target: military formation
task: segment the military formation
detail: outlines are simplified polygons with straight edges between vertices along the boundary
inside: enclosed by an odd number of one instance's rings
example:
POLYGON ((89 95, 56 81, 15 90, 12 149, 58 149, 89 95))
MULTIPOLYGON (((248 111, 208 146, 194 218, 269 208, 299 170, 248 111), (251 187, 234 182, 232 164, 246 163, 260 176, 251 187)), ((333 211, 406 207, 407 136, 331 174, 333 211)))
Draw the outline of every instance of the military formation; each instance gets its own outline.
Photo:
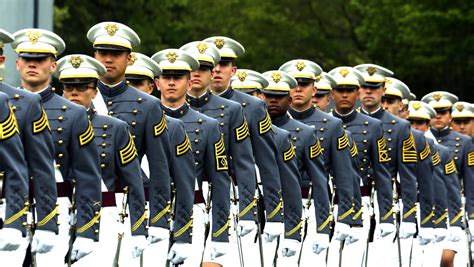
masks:
POLYGON ((238 41, 220 35, 159 51, 150 57, 133 51, 140 45, 140 38, 132 28, 117 22, 102 22, 92 27, 85 35, 94 49, 94 55, 77 54, 62 56, 66 45, 59 35, 42 29, 23 29, 12 34, 0 29, 0 65, 6 60, 14 60, 22 82, 18 89, 0 81, 0 258, 4 266, 398 266, 472 266, 471 243, 474 237, 474 106, 445 91, 434 91, 418 100, 405 83, 395 78, 392 70, 373 64, 337 67, 326 72, 315 62, 305 59, 294 59, 263 73, 237 67, 238 58, 245 54, 245 49, 238 41), (9 43, 17 54, 17 59, 4 58, 3 47, 9 43), (62 90, 51 87, 52 76, 60 81, 62 90))

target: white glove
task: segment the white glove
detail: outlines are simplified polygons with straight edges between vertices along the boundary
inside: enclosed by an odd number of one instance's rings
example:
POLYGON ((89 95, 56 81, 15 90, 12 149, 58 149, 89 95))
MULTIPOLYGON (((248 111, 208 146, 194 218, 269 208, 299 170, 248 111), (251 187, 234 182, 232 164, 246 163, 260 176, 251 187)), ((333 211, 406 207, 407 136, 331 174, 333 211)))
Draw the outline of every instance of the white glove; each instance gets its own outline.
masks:
POLYGON ((335 224, 334 233, 334 238, 339 241, 342 241, 346 239, 351 233, 351 228, 348 224, 340 222, 336 222, 335 224))
POLYGON ((190 252, 191 244, 187 243, 174 243, 169 251, 167 259, 173 263, 174 264, 181 264, 187 259, 188 255, 190 252))
POLYGON ((468 223, 470 233, 471 237, 471 241, 474 241, 474 220, 469 220, 468 223))
POLYGON ((460 239, 461 241, 462 236, 464 236, 464 231, 461 227, 457 226, 453 226, 449 228, 448 233, 448 239, 446 240, 453 242, 458 242, 460 239))
POLYGON ((394 232, 396 229, 395 225, 391 223, 380 223, 379 226, 380 233, 380 237, 382 238, 394 232))
POLYGON ((18 249, 20 245, 22 238, 22 234, 20 230, 12 228, 4 228, 0 230, 0 251, 13 251, 18 249))
POLYGON ((300 248, 301 244, 298 240, 290 239, 284 239, 281 246, 281 250, 283 257, 290 257, 295 255, 300 248))
POLYGON ((435 242, 440 242, 444 240, 447 235, 447 229, 445 228, 435 228, 434 230, 435 242))
POLYGON ((211 245, 210 249, 211 255, 211 260, 215 260, 215 259, 224 255, 228 253, 229 249, 229 243, 227 242, 223 242, 211 241, 211 245))
POLYGON ((134 235, 136 236, 131 236, 132 256, 134 258, 136 258, 140 256, 144 250, 149 244, 149 242, 144 235, 134 235))
POLYGON ((350 229, 350 235, 346 238, 346 242, 349 244, 353 243, 361 239, 365 232, 365 236, 367 237, 367 231, 365 231, 363 227, 353 227, 351 228, 350 229))
POLYGON ((171 230, 160 227, 153 227, 153 226, 148 229, 149 237, 148 235, 148 240, 151 245, 152 244, 156 243, 169 238, 170 234, 170 231, 171 230))
POLYGON ((423 246, 429 244, 429 243, 434 241, 434 229, 432 228, 422 227, 419 229, 418 238, 419 244, 423 246))
POLYGON ((323 234, 317 233, 316 235, 312 237, 312 247, 313 253, 318 254, 329 247, 329 235, 327 234, 323 234))
POLYGON ((279 236, 284 233, 284 224, 280 222, 267 222, 265 225, 263 233, 263 235, 265 242, 270 243, 279 236))
POLYGON ((33 238, 31 242, 31 249, 33 253, 45 253, 49 252, 53 249, 54 245, 54 242, 56 235, 54 232, 46 230, 36 230, 34 234, 33 238))
POLYGON ((77 237, 75 241, 74 242, 73 247, 71 253, 71 260, 73 261, 77 261, 91 253, 93 250, 94 242, 92 239, 88 238, 81 237, 77 237))
POLYGON ((256 224, 254 221, 246 220, 239 220, 237 228, 237 234, 242 237, 246 235, 256 229, 256 224))
POLYGON ((403 222, 400 224, 399 233, 399 237, 402 239, 406 239, 412 237, 413 237, 416 232, 416 223, 408 222, 403 222))

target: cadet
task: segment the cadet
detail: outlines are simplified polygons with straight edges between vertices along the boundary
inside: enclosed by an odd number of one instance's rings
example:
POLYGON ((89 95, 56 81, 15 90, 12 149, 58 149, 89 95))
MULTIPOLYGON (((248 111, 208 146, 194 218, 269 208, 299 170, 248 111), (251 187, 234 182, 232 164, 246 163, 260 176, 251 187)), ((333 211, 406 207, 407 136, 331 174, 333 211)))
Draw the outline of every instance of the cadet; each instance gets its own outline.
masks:
MULTIPOLYGON (((200 66, 198 70, 191 73, 192 87, 188 93, 187 100, 191 108, 219 121, 220 130, 224 135, 224 142, 228 158, 229 167, 229 172, 236 183, 238 187, 238 199, 233 200, 238 202, 238 225, 235 225, 238 236, 232 236, 231 242, 239 246, 240 236, 244 236, 256 229, 256 200, 255 196, 256 188, 256 178, 251 141, 249 137, 250 133, 242 109, 241 105, 211 93, 210 89, 212 70, 208 67, 200 66)), ((248 244, 244 247, 251 251, 254 247, 248 244)), ((205 43, 209 46, 214 45, 210 43, 205 43)), ((234 262, 228 264, 235 264, 235 260, 234 262)), ((249 256, 248 260, 252 260, 249 256)))
MULTIPOLYGON (((297 257, 294 257, 298 251, 301 238, 300 234, 302 205, 301 200, 301 191, 293 189, 299 187, 299 182, 301 179, 297 165, 296 154, 291 141, 291 137, 289 132, 273 125, 272 126, 272 131, 277 150, 276 155, 278 170, 281 175, 279 176, 282 187, 283 205, 287 209, 284 209, 284 240, 280 242, 282 232, 279 234, 269 226, 276 224, 268 221, 264 229, 264 236, 265 242, 263 246, 264 250, 264 262, 268 265, 275 263, 295 265, 297 257), (280 243, 282 244, 281 248, 282 254, 278 260, 280 243), (291 259, 281 257, 291 257, 291 259), (278 241, 272 242, 276 239, 278 241)), ((247 94, 253 94, 259 97, 263 97, 261 90, 268 87, 269 83, 266 78, 259 73, 251 70, 238 69, 236 74, 231 78, 231 88, 247 94)), ((278 210, 274 210, 273 213, 278 212, 278 210)), ((267 218, 271 217, 267 214, 267 218)), ((265 107, 265 113, 267 112, 265 107)))
MULTIPOLYGON (((263 89, 264 97, 273 124, 290 132, 293 143, 295 146, 298 163, 298 167, 301 177, 300 185, 303 199, 303 202, 309 202, 310 197, 313 201, 315 213, 310 212, 306 230, 309 241, 306 245, 302 244, 302 250, 300 250, 302 265, 317 264, 311 254, 319 254, 327 249, 329 245, 330 222, 331 218, 327 182, 327 174, 324 168, 324 161, 319 141, 313 128, 291 118, 287 112, 292 100, 289 95, 291 87, 297 86, 293 79, 284 76, 289 75, 281 71, 269 71, 262 74, 268 79, 273 81, 268 87, 263 89), (281 88, 287 88, 283 91, 279 90, 271 90, 272 87, 281 88), (310 191, 314 192, 311 194, 307 193, 310 191)), ((304 236, 302 242, 306 241, 304 236)))
MULTIPOLYGON (((264 102, 236 90, 243 89, 240 83, 244 83, 248 74, 245 70, 241 70, 237 71, 236 63, 236 59, 244 54, 245 50, 241 44, 231 38, 216 36, 207 38, 204 41, 215 44, 219 51, 220 55, 220 61, 214 66, 213 73, 213 81, 211 87, 212 92, 226 99, 234 101, 242 105, 245 117, 249 128, 255 164, 257 165, 257 182, 261 183, 263 187, 263 206, 266 212, 266 218, 259 218, 266 221, 264 230, 266 237, 273 239, 284 232, 283 219, 281 211, 282 207, 281 184, 278 169, 273 167, 277 165, 276 153, 277 149, 273 140, 273 134, 271 130, 271 120, 266 110, 264 102), (231 78, 235 81, 231 84, 231 78)), ((260 83, 266 83, 266 79, 260 76, 260 83)), ((261 86, 257 82, 256 86, 261 86)), ((262 203, 257 204, 262 206, 262 203)))
POLYGON ((315 77, 314 85, 316 92, 312 96, 311 102, 314 107, 324 112, 326 112, 331 103, 332 98, 331 94, 332 88, 334 81, 326 72, 322 72, 322 73, 315 77))
MULTIPOLYGON (((83 106, 88 110, 88 114, 91 121, 95 137, 95 143, 100 153, 100 164, 103 184, 102 195, 101 235, 98 248, 89 259, 95 262, 99 259, 101 263, 112 265, 117 246, 118 227, 117 225, 119 212, 127 212, 126 206, 115 207, 123 202, 119 198, 117 202, 115 193, 121 193, 123 188, 127 188, 126 205, 130 206, 131 248, 134 257, 138 257, 148 244, 145 235, 146 218, 144 192, 136 149, 126 123, 113 117, 98 115, 92 106, 92 100, 96 94, 98 77, 106 72, 105 67, 95 59, 85 55, 69 55, 62 58, 58 61, 57 75, 64 87, 63 96, 72 102, 83 106)), ((130 246, 120 251, 130 253, 130 246)))
MULTIPOLYGON (((54 245, 54 237, 58 231, 57 220, 57 213, 56 204, 57 200, 56 183, 54 179, 54 147, 53 140, 46 114, 41 105, 41 97, 28 91, 15 88, 0 81, 0 92, 6 93, 9 96, 11 105, 16 117, 23 145, 25 158, 27 162, 29 175, 32 179, 33 189, 29 191, 30 203, 30 210, 35 214, 36 222, 28 222, 29 224, 35 223, 35 234, 32 243, 32 252, 46 253, 50 251, 54 245)), ((12 35, 0 29, 0 44, 14 41, 12 35)), ((19 257, 24 257, 24 250, 19 257)), ((0 57, 4 58, 3 53, 0 53, 0 57)))
MULTIPOLYGON (((395 231, 393 219, 392 192, 390 174, 388 168, 388 163, 390 159, 386 142, 383 133, 381 122, 366 115, 360 113, 355 110, 355 103, 358 97, 360 85, 364 80, 360 72, 350 67, 339 67, 328 72, 333 77, 336 82, 333 92, 333 96, 335 104, 334 116, 341 119, 344 128, 351 132, 359 153, 359 164, 362 180, 361 184, 362 204, 362 208, 356 204, 354 208, 356 212, 353 218, 357 218, 363 213, 364 233, 368 235, 375 226, 370 219, 373 213, 377 213, 373 206, 374 190, 376 190, 378 205, 378 222, 379 236, 384 237, 395 231)), ((371 235, 369 239, 363 238, 351 245, 351 250, 348 245, 343 253, 351 253, 360 257, 365 256, 365 261, 368 261, 366 248, 373 237, 371 235)), ((362 258, 357 258, 350 263, 359 262, 363 263, 362 258)))
POLYGON ((451 126, 452 130, 464 135, 471 136, 474 128, 473 124, 474 116, 474 107, 470 103, 464 102, 455 102, 452 108, 452 118, 450 126, 451 126))
MULTIPOLYGON (((87 34, 88 39, 92 42, 95 49, 95 58, 105 65, 107 73, 99 77, 98 93, 93 103, 99 114, 107 114, 125 121, 129 126, 141 161, 146 154, 149 168, 149 180, 145 178, 144 184, 148 185, 150 208, 150 217, 149 240, 153 243, 169 238, 170 218, 171 207, 171 186, 172 178, 177 191, 175 204, 172 205, 176 207, 175 221, 173 225, 173 236, 175 241, 170 250, 168 257, 175 263, 182 262, 188 253, 187 246, 191 241, 192 209, 192 198, 189 197, 193 192, 194 176, 193 159, 183 125, 180 121, 168 118, 163 114, 159 100, 127 85, 125 78, 125 71, 128 64, 131 60, 131 49, 141 43, 138 35, 126 25, 114 22, 103 22, 92 27, 87 34), (178 147, 183 148, 178 154, 175 153, 178 147), (177 162, 182 162, 182 166, 177 162), (170 125, 166 124, 171 121, 170 125)), ((160 256, 156 253, 151 253, 152 247, 145 251, 145 258, 160 256)), ((155 259, 147 259, 148 264, 157 264, 155 259)))
POLYGON ((156 93, 154 79, 159 76, 160 70, 158 66, 155 62, 145 55, 137 52, 131 52, 131 58, 126 70, 125 75, 126 80, 130 83, 128 84, 150 95, 156 93))
POLYGON ((314 128, 317 136, 320 142, 324 158, 325 168, 326 172, 331 175, 326 179, 332 179, 331 184, 336 190, 333 194, 336 194, 335 199, 337 206, 337 213, 335 231, 335 235, 338 240, 344 240, 352 234, 350 228, 353 223, 352 217, 355 213, 353 206, 354 193, 353 184, 353 172, 347 170, 347 163, 351 161, 351 157, 350 144, 346 134, 342 127, 342 121, 314 107, 311 103, 311 96, 319 91, 319 88, 315 88, 314 83, 321 74, 330 86, 320 86, 328 88, 335 84, 333 78, 326 73, 322 73, 320 66, 313 62, 308 60, 297 59, 287 62, 280 67, 280 70, 288 73, 296 79, 299 84, 289 92, 292 100, 289 112, 293 118, 301 122, 314 128))
POLYGON ((64 51, 65 45, 62 39, 54 33, 39 29, 25 29, 14 33, 15 41, 11 44, 18 54, 17 68, 20 73, 22 87, 31 92, 37 93, 41 96, 43 105, 52 132, 55 149, 55 160, 57 171, 56 179, 59 199, 59 236, 55 237, 55 246, 50 253, 37 255, 38 264, 60 265, 68 251, 68 226, 71 215, 76 221, 74 226, 76 238, 70 254, 71 260, 78 260, 92 251, 94 246, 94 241, 98 241, 99 235, 99 223, 101 203, 99 159, 97 149, 94 142, 93 130, 84 108, 68 101, 55 94, 54 90, 49 84, 51 77, 57 66, 56 56, 64 51), (72 209, 68 213, 69 199, 73 202, 76 212, 72 209))
POLYGON ((13 266, 21 266, 23 259, 22 255, 18 257, 11 252, 22 247, 23 251, 27 246, 26 239, 21 237, 26 236, 26 230, 25 226, 26 220, 26 214, 29 207, 28 196, 28 176, 26 163, 23 148, 16 123, 14 114, 8 102, 8 96, 0 91, 0 159, 0 198, 0 254, 2 257, 2 264, 13 266))

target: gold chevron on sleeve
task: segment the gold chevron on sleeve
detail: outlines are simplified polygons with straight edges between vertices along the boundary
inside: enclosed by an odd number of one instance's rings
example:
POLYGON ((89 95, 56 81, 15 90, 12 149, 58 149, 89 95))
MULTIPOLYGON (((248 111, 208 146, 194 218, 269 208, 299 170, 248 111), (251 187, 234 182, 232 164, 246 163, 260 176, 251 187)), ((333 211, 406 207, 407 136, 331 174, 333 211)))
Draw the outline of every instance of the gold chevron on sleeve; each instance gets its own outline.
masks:
POLYGON ((79 136, 79 142, 80 146, 83 146, 89 144, 94 138, 94 134, 91 123, 92 122, 88 121, 88 126, 86 130, 81 134, 79 136))
POLYGON ((420 156, 420 161, 422 161, 426 159, 431 153, 430 147, 428 143, 426 142, 424 150, 421 152, 419 156, 420 156))
POLYGON ((349 140, 347 136, 347 134, 345 131, 342 136, 338 137, 337 141, 338 143, 338 150, 341 150, 346 148, 349 147, 350 143, 349 145, 349 140))
POLYGON ((129 139, 125 147, 119 150, 120 161, 121 165, 126 165, 134 160, 137 156, 138 155, 137 152, 133 139, 130 133, 128 134, 129 138, 129 139))
POLYGON ((176 156, 181 156, 185 154, 190 150, 191 150, 191 146, 190 141, 186 133, 185 140, 184 139, 183 143, 177 145, 176 148, 176 156))
POLYGON ((164 114, 162 114, 161 120, 153 127, 154 131, 154 136, 157 137, 161 135, 165 130, 167 127, 166 118, 164 114))
POLYGON ((385 136, 384 138, 383 134, 381 138, 377 140, 377 144, 378 160, 379 163, 389 162, 391 159, 389 156, 387 146, 385 139, 385 136))
POLYGON ((98 223, 101 215, 101 211, 97 211, 92 219, 87 223, 77 229, 77 233, 82 233, 86 231, 93 226, 93 225, 98 223))
POLYGON ((454 160, 452 160, 444 166, 444 170, 446 175, 453 174, 451 173, 456 173, 457 169, 456 171, 456 166, 454 160))
POLYGON ((439 152, 435 152, 437 153, 433 154, 432 159, 433 166, 437 166, 441 161, 440 157, 439 152))
POLYGON ((216 169, 217 171, 228 170, 228 164, 226 155, 225 150, 223 135, 221 133, 221 136, 218 141, 214 144, 214 148, 216 164, 216 169))
POLYGON ((250 136, 248 125, 246 121, 245 116, 244 119, 241 125, 236 128, 235 127, 235 131, 236 141, 238 142, 242 141, 246 138, 250 136))
POLYGON ((33 132, 33 134, 37 134, 40 133, 46 129, 50 130, 49 122, 47 116, 46 112, 43 110, 41 117, 36 121, 34 121, 32 126, 33 132))
POLYGON ((0 140, 5 140, 9 138, 14 135, 14 134, 19 132, 17 122, 13 112, 11 108, 10 109, 9 115, 5 121, 1 122, 0 123, 0 140))
POLYGON ((313 159, 319 156, 322 152, 320 145, 319 140, 317 140, 316 143, 311 146, 310 146, 309 150, 310 154, 309 154, 311 159, 313 159))
POLYGON ((407 163, 416 163, 417 161, 417 153, 415 145, 414 137, 412 133, 410 133, 409 137, 403 141, 402 148, 402 162, 407 163))
POLYGON ((472 151, 468 153, 468 157, 467 164, 469 166, 474 166, 474 151, 472 151))
POLYGON ((292 159, 296 156, 295 148, 293 144, 290 144, 290 146, 283 154, 283 158, 285 162, 286 162, 292 159))
POLYGON ((268 113, 267 111, 265 117, 263 120, 259 121, 259 134, 261 135, 266 133, 270 131, 272 127, 272 123, 268 113))
POLYGON ((353 158, 357 156, 358 154, 358 150, 355 142, 353 142, 352 146, 350 152, 351 150, 351 157, 353 158))

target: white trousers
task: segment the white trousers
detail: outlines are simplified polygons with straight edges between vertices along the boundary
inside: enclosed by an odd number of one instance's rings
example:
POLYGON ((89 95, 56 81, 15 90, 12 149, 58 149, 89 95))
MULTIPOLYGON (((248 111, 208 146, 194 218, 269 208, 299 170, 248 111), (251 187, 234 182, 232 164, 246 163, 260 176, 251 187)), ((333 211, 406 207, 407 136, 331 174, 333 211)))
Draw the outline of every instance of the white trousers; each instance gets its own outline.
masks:
MULTIPOLYGON (((0 251, 0 265, 3 266, 11 266, 13 267, 18 266, 22 266, 25 256, 27 248, 29 243, 29 238, 27 237, 23 237, 20 243, 20 247, 17 250, 13 251, 0 251)), ((3 199, 3 203, 1 204, 0 205, 0 218, 2 218, 2 220, 5 220, 6 204, 5 199, 3 199)))

